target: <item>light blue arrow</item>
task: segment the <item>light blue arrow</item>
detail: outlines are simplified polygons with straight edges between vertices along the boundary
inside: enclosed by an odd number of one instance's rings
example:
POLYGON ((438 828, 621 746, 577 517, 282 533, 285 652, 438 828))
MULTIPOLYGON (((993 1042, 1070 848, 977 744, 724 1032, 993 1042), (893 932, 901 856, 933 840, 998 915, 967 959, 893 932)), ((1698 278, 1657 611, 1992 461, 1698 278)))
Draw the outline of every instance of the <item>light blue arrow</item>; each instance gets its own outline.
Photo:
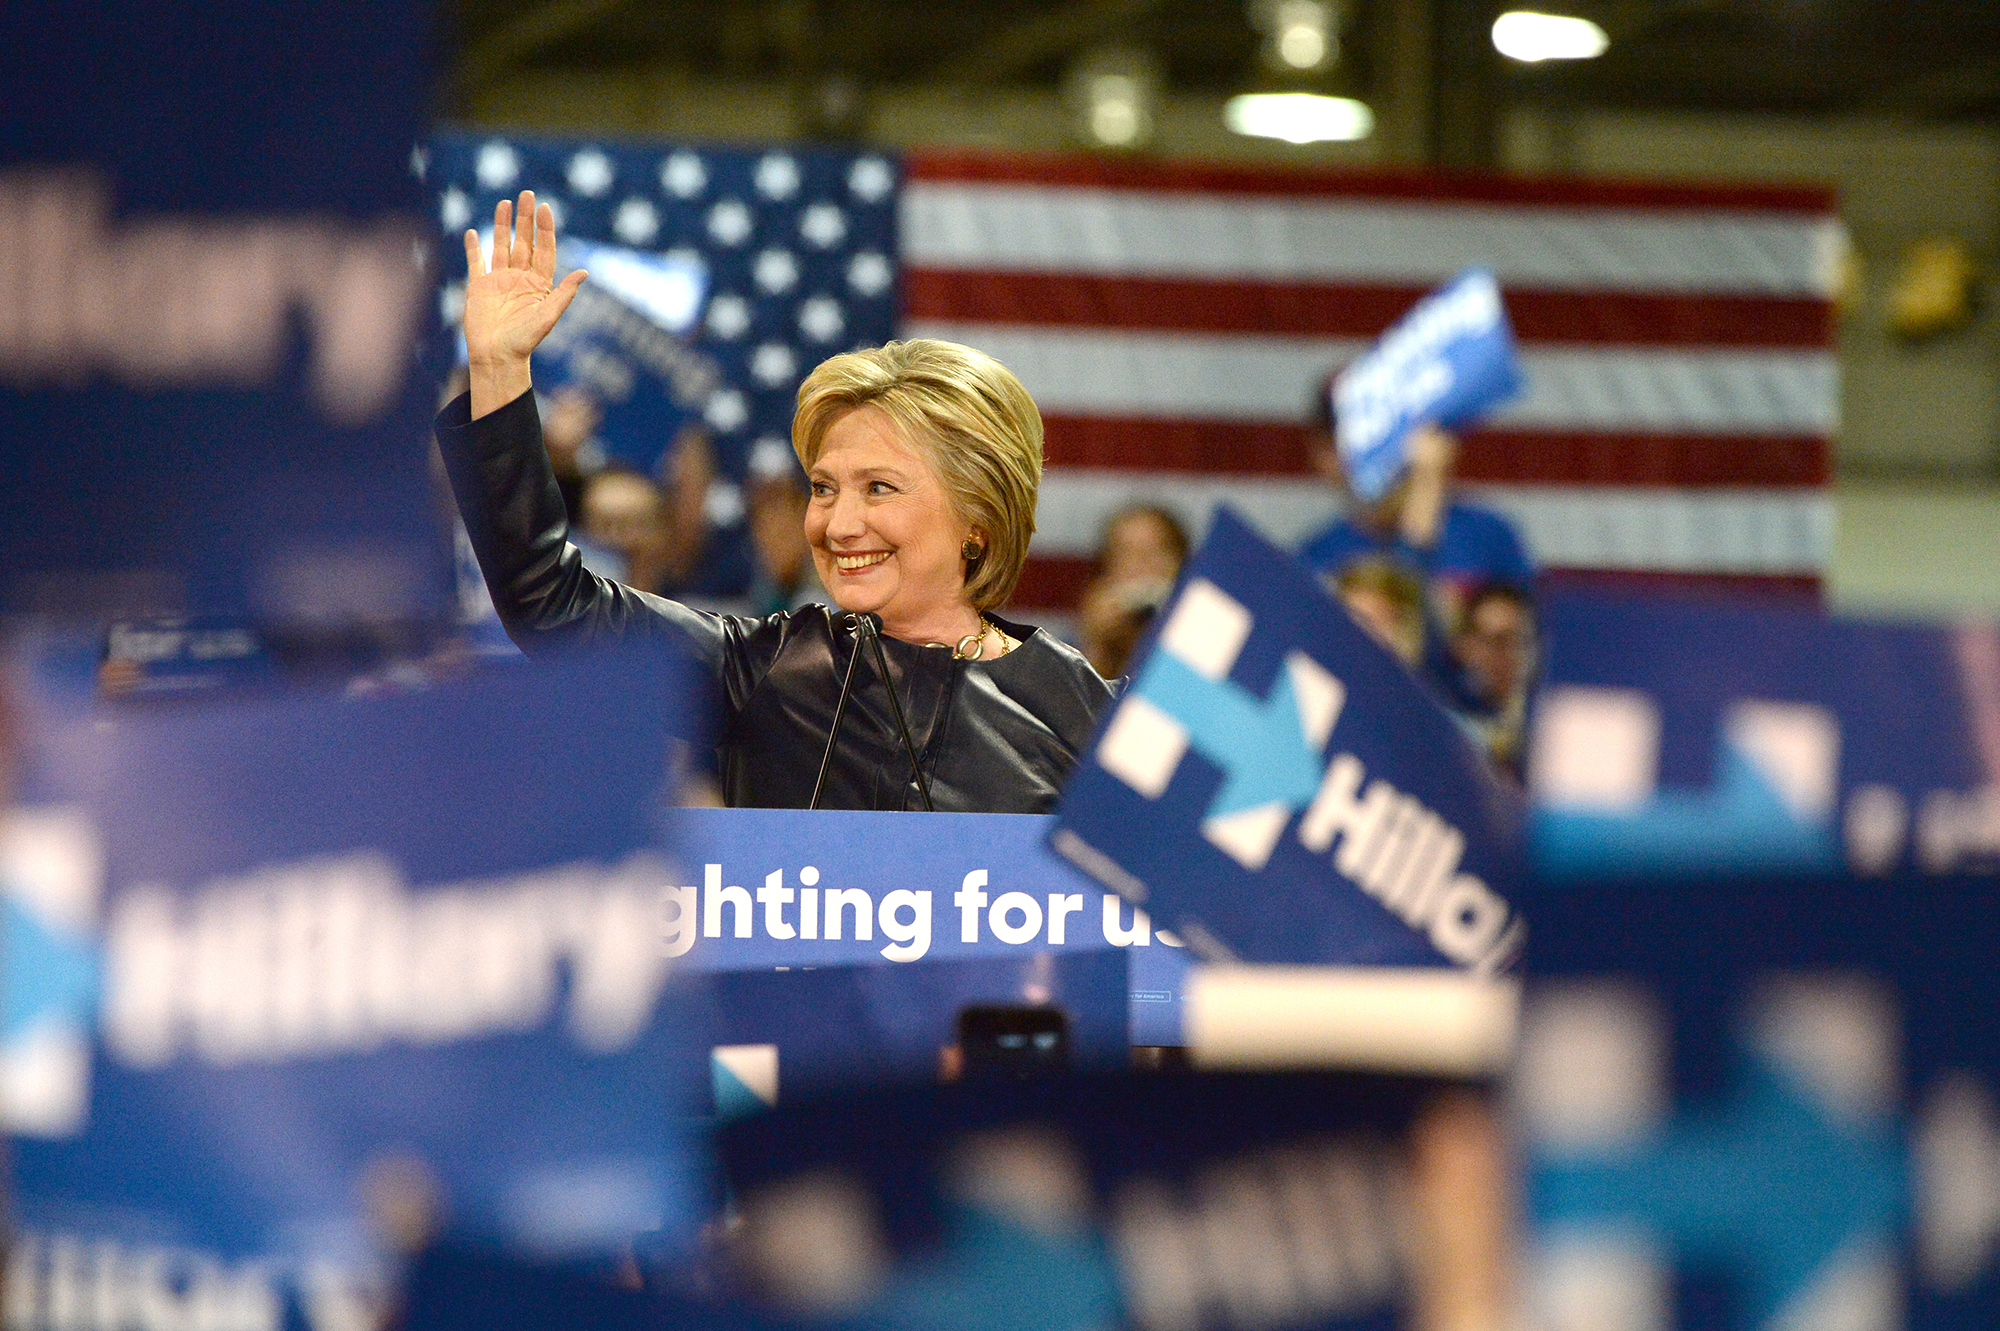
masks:
POLYGON ((1726 1265, 1745 1274, 1751 1326, 1762 1326, 1824 1270, 1830 1258, 1857 1239, 1874 1238, 1891 1247, 1908 1211, 1906 1156, 1890 1125, 1850 1130, 1836 1124, 1783 1074, 1756 1063, 1742 1085, 1721 1102, 1675 1118, 1659 1136, 1636 1146, 1586 1157, 1547 1157, 1531 1162, 1531 1209, 1541 1227, 1586 1226, 1644 1230, 1685 1257, 1726 1265))
POLYGON ((1152 653, 1134 688, 1136 693, 1180 722, 1188 731, 1191 748, 1224 769, 1227 776, 1205 817, 1212 819, 1277 802, 1296 808, 1307 805, 1316 794, 1324 766, 1318 748, 1308 741, 1289 673, 1281 670, 1268 698, 1261 700, 1228 679, 1213 682, 1165 650, 1152 653))
POLYGON ((1830 820, 1801 820, 1749 758, 1724 741, 1718 753, 1716 783, 1710 791, 1662 791, 1631 813, 1610 813, 1554 807, 1537 807, 1531 821, 1532 844, 1539 867, 1561 876, 1719 872, 1723 873, 1832 871, 1842 867, 1841 848, 1830 820))
POLYGON ((91 940, 49 926, 13 894, 0 895, 0 955, 4 955, 4 966, 0 966, 0 1040, 11 1041, 39 1025, 52 1021, 86 1028, 96 1005, 99 986, 99 962, 91 940))

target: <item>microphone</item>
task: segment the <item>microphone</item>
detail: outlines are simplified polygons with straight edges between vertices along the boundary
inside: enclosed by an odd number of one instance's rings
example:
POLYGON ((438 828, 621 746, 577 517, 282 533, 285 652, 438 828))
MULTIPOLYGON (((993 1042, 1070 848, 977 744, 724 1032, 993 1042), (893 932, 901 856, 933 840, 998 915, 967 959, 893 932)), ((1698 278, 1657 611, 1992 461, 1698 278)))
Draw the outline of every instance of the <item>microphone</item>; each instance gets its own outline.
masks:
POLYGON ((921 768, 901 703, 890 673, 880 635, 881 619, 873 613, 861 612, 856 615, 857 633, 871 643, 875 660, 889 698, 893 715, 903 747, 910 763, 925 811, 935 812, 927 780, 921 768))
POLYGON ((861 636, 867 631, 865 626, 871 619, 879 629, 879 619, 872 615, 848 613, 839 617, 848 620, 856 634, 856 641, 845 672, 811 799, 808 808, 813 811, 818 808, 833 752, 850 695, 856 666, 861 656, 861 636))

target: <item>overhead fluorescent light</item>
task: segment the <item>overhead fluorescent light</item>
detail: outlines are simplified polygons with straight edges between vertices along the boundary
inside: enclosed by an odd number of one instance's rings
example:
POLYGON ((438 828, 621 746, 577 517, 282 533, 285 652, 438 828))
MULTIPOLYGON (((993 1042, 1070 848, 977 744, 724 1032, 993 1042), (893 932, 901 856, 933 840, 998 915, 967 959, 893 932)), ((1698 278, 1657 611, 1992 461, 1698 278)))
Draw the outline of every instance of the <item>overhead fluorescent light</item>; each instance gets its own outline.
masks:
POLYGON ((1275 138, 1296 144, 1326 141, 1351 141, 1366 138, 1372 131, 1375 119, 1368 105, 1353 99, 1305 93, 1243 94, 1230 99, 1225 106, 1225 124, 1234 132, 1248 136, 1275 138))
POLYGON ((1570 60, 1596 58, 1609 48, 1608 36, 1600 26, 1588 19, 1527 11, 1511 11, 1494 20, 1491 31, 1493 44, 1501 54, 1520 62, 1531 63, 1549 60, 1570 60))

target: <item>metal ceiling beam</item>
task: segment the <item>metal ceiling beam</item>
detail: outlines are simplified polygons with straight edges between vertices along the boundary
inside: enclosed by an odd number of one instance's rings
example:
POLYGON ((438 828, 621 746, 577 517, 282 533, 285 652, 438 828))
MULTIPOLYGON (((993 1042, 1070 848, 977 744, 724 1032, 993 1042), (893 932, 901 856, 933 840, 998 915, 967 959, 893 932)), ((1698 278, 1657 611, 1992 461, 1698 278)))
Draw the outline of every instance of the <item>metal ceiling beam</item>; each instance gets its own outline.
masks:
POLYGON ((931 72, 930 79, 945 84, 988 84, 999 82, 1049 58, 1077 52, 1161 7, 1162 0, 1086 0, 1022 21, 969 54, 944 63, 931 72))
POLYGON ((540 48, 580 30, 626 4, 630 0, 547 0, 542 4, 497 27, 470 37, 455 69, 460 88, 467 90, 482 88, 540 48))

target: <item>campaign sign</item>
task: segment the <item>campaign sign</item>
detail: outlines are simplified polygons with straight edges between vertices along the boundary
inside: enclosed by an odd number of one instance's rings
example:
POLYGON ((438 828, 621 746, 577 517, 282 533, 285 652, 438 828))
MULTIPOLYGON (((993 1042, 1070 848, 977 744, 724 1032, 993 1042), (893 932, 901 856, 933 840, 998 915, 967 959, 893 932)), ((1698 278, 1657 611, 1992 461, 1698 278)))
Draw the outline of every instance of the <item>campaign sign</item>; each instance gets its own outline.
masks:
POLYGON ((1175 928, 1206 960, 1391 965, 1456 965, 1487 972, 1509 964, 1524 930, 1506 896, 1519 871, 1519 811, 1451 721, 1409 672, 1361 630, 1306 570, 1224 510, 1185 573, 1130 687, 1106 719, 1065 790, 1049 843, 1057 853, 1175 928))
POLYGON ((0 224, 10 241, 0 252, 0 538, 0 611, 243 616, 319 628, 443 617, 450 605, 449 531, 428 472, 425 420, 444 367, 418 366, 436 319, 426 269, 437 260, 418 223, 424 205, 410 156, 428 116, 430 5, 379 4, 359 23, 350 6, 318 0, 282 5, 162 5, 124 0, 84 8, 29 1, 0 15, 0 224))
POLYGON ((1572 878, 1854 873, 1883 874, 1908 866, 1931 874, 2000 867, 2000 632, 1989 626, 1930 628, 1841 622, 1804 609, 1570 596, 1552 599, 1542 611, 1550 653, 1547 685, 1537 701, 1530 750, 1533 849, 1543 873, 1572 878))
POLYGON ((1405 471, 1407 434, 1419 423, 1433 422, 1456 429, 1518 392, 1523 381, 1515 344, 1493 273, 1476 267, 1463 272, 1419 302, 1365 353, 1341 370, 1332 387, 1337 448, 1351 488, 1363 501, 1374 502, 1389 491, 1405 471))
POLYGON ((1046 849, 1050 816, 833 811, 687 809, 674 814, 673 837, 682 878, 663 914, 664 947, 685 968, 700 971, 794 970, 835 966, 906 967, 915 962, 999 962, 985 972, 1001 983, 1077 953, 1124 951, 1132 956, 1130 1039, 1134 1044, 1180 1044, 1180 983, 1187 969, 1179 938, 1154 926, 1147 913, 1085 877, 1046 849))
POLYGON ((1 841, 8 967, 0 1097, 11 1139, 11 1201, 22 1228, 7 1276, 9 1326, 276 1326, 288 1302, 315 1327, 339 1327, 368 1288, 383 1216, 436 1214, 446 1231, 536 1252, 602 1251, 641 1231, 692 1223, 705 1195, 687 1136, 710 1101, 703 995, 673 990, 659 938, 660 902, 675 878, 657 844, 682 678, 670 654, 649 649, 510 668, 410 695, 351 698, 258 697, 215 708, 171 700, 100 707, 67 726, 46 717, 1 841))
POLYGON ((1525 1208, 1532 1234, 1527 1284, 1543 1325, 1610 1331, 1766 1331, 1832 1326, 1863 1331, 1932 1331, 2000 1325, 2000 1030, 1991 993, 2000 932, 1990 876, 1927 876, 1905 867, 1886 879, 1794 874, 1757 878, 1682 874, 1664 891, 1640 882, 1531 883, 1521 899, 1535 917, 1514 1094, 1527 1168, 1525 1208))
POLYGON ((976 1331, 1083 1331, 1087 1328, 1384 1328, 1405 1324, 1400 1306, 1423 1276, 1404 1205, 1415 1180, 1398 1142, 1439 1084, 1359 1074, 1229 1076, 1158 1074, 961 1083, 802 1103, 726 1125, 718 1141, 740 1219, 737 1283, 792 1309, 825 1309, 829 1325, 976 1331), (801 1243, 826 1231, 843 1234, 841 1253, 808 1260, 801 1243))

